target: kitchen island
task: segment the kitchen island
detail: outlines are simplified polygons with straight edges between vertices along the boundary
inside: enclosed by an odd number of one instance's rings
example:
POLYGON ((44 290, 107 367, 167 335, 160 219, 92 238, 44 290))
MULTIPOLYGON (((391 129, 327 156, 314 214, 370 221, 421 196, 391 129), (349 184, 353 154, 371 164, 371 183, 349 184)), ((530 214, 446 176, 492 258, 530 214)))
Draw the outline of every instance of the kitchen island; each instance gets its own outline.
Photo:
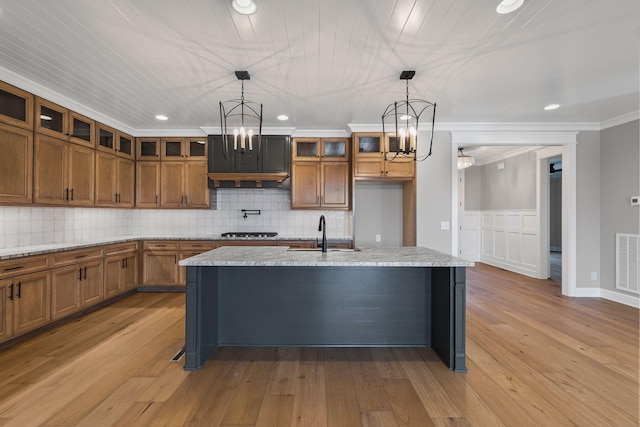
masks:
POLYGON ((286 247, 250 247, 236 246, 217 249, 180 261, 187 269, 185 370, 198 370, 217 346, 398 346, 431 347, 449 368, 458 372, 465 372, 465 316, 466 268, 474 263, 426 248, 412 247, 381 247, 358 250, 329 250, 326 254, 316 250, 293 250, 286 247))

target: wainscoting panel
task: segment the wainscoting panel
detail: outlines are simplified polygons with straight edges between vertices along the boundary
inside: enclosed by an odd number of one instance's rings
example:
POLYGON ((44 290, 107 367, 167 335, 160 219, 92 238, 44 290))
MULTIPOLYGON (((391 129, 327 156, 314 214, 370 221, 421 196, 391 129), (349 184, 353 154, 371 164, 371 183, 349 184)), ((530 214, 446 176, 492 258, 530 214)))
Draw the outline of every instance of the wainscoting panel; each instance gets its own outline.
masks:
POLYGON ((480 211, 476 213, 482 216, 481 222, 480 262, 492 265, 529 276, 536 277, 538 258, 539 234, 537 228, 537 216, 535 210, 525 210, 521 211, 480 211))

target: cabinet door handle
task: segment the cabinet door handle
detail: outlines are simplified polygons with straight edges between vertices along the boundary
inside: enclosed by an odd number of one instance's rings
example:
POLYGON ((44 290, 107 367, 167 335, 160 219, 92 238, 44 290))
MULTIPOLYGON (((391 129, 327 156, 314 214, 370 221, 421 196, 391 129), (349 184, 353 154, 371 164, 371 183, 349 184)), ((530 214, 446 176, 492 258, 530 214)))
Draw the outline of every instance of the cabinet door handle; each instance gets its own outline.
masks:
POLYGON ((155 203, 157 206, 158 202, 158 197, 156 194, 155 199, 155 203))
POLYGON ((65 200, 67 200, 68 202, 69 198, 69 189, 67 189, 69 188, 65 189, 65 200))
POLYGON ((84 267, 83 270, 83 279, 86 280, 87 276, 86 277, 87 267, 84 267))
POLYGON ((189 196, 185 195, 185 205, 188 205, 188 197, 189 196))
POLYGON ((178 263, 177 262, 177 255, 174 255, 174 264, 178 263))
POLYGON ((10 291, 9 299, 12 301, 14 300, 14 286, 12 282, 10 286, 9 285, 10 291))
POLYGON ((70 189, 70 200, 73 201, 74 199, 74 189, 72 189, 74 188, 70 189))
POLYGON ((17 298, 20 299, 21 297, 21 282, 18 282, 17 287, 17 298))
POLYGON ((125 266, 125 268, 128 268, 128 260, 126 257, 124 260, 125 266))
POLYGON ((82 279, 82 268, 79 268, 78 271, 78 280, 81 281, 82 279))
POLYGON ((4 268, 4 270, 5 272, 17 270, 24 268, 24 266, 16 266, 14 267, 4 268))
POLYGON ((125 269, 123 268, 125 268, 125 259, 122 259, 121 262, 121 268, 125 269))

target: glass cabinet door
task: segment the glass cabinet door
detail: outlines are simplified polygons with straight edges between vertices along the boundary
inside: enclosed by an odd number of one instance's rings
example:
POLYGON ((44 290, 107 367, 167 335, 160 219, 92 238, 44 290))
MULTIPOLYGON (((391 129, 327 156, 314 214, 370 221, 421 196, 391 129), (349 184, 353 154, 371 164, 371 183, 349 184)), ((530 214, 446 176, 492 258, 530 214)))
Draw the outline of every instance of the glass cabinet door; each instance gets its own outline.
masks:
POLYGON ((189 138, 185 139, 185 143, 186 153, 187 159, 192 160, 206 160, 207 156, 207 137, 203 137, 199 138, 189 138))
POLYGON ((320 160, 320 140, 317 138, 297 138, 293 140, 292 153, 292 161, 316 161, 320 160))
POLYGON ((347 160, 349 159, 348 138, 322 138, 322 155, 323 159, 334 161, 347 160))
POLYGON ((36 132, 64 139, 68 139, 67 124, 68 110, 62 107, 43 99, 36 97, 35 106, 36 111, 35 126, 35 130, 36 132))
POLYGON ((380 133, 373 133, 369 134, 359 134, 355 136, 355 152, 356 156, 360 157, 364 157, 379 156, 384 153, 384 148, 383 135, 380 133))
POLYGON ((117 141, 117 146, 116 153, 118 156, 133 159, 134 155, 134 138, 131 136, 121 132, 118 132, 116 137, 117 141))
POLYGON ((72 111, 69 111, 69 141, 81 145, 83 145, 94 148, 94 132, 95 122, 88 118, 72 111))
POLYGON ((103 151, 112 152, 112 154, 115 150, 115 144, 116 130, 102 124, 96 124, 96 148, 103 151))
POLYGON ((160 160, 160 138, 136 138, 136 159, 141 160, 152 160, 156 161, 160 160))
POLYGON ((183 138, 161 138, 161 160, 178 160, 184 158, 183 147, 183 138))
POLYGON ((32 94, 14 87, 3 82, 0 82, 0 122, 26 129, 33 129, 33 119, 34 97, 32 94))

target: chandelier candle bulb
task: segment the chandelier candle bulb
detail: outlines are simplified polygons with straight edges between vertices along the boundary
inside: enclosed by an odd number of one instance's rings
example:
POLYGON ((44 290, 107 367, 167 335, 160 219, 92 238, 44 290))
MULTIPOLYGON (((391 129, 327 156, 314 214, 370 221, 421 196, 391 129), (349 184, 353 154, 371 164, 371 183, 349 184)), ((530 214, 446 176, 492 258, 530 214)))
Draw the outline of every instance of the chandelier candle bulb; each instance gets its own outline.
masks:
POLYGON ((234 135, 234 151, 237 150, 237 143, 238 133, 238 129, 234 129, 233 133, 234 135))
POLYGON ((405 151, 405 133, 404 129, 400 129, 399 134, 400 132, 400 151, 405 151))
POLYGON ((250 129, 248 132, 248 143, 249 151, 252 151, 252 142, 253 130, 250 129))
POLYGON ((241 142, 241 150, 245 150, 245 139, 246 133, 244 127, 242 127, 240 128, 241 142))

